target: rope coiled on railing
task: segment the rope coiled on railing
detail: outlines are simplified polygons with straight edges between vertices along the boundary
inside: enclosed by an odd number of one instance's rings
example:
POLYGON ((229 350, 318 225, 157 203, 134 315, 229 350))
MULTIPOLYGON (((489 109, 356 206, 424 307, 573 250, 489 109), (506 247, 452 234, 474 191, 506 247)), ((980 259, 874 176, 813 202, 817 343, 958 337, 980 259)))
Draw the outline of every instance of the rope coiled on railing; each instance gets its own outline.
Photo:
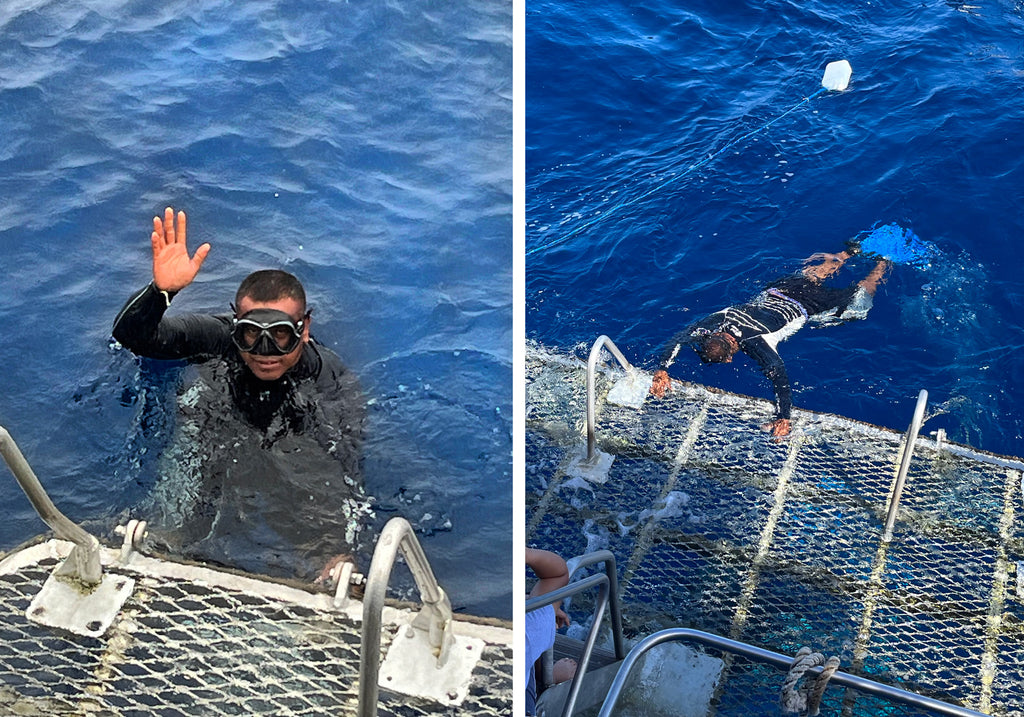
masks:
POLYGON ((821 701, 829 681, 840 665, 839 659, 833 656, 826 659, 821 653, 813 652, 809 647, 802 647, 797 653, 783 683, 781 694, 781 705, 784 713, 805 715, 809 717, 815 717, 819 714, 821 701), (808 670, 824 665, 821 672, 813 682, 807 681, 801 687, 797 686, 808 670))

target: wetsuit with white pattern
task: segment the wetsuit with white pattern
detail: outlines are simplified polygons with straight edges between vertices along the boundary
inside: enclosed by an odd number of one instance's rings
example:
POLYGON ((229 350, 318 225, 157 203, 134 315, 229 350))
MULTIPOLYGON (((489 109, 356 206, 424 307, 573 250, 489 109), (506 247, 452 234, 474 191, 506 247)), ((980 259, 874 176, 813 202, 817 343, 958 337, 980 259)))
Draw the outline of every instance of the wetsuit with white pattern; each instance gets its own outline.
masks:
POLYGON ((784 363, 777 349, 778 344, 793 335, 809 321, 825 325, 864 317, 871 305, 871 296, 856 284, 842 288, 830 288, 799 273, 776 281, 750 302, 718 311, 688 327, 673 337, 662 354, 660 367, 666 370, 674 363, 682 346, 697 348, 705 336, 723 331, 734 337, 742 351, 755 361, 771 383, 775 394, 776 418, 790 419, 792 405, 792 392, 784 363))

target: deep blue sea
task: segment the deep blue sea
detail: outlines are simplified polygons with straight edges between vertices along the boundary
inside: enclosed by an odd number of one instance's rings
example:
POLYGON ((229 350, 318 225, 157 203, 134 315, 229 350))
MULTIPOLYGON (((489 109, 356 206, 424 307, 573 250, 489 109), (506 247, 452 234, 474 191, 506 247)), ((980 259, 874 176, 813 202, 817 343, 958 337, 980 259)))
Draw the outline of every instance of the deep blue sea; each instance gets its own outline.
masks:
MULTIPOLYGON (((0 4, 0 267, 0 423, 10 430, 58 506, 74 519, 102 524, 140 504, 158 479, 156 454, 169 446, 160 410, 171 410, 181 379, 141 362, 109 339, 112 320, 130 294, 150 280, 149 234, 153 215, 170 205, 188 212, 191 249, 208 240, 213 248, 196 282, 175 299, 172 311, 226 311, 241 278, 256 268, 285 268, 304 281, 313 310, 313 333, 358 373, 370 404, 364 478, 382 519, 402 514, 416 526, 436 574, 458 609, 477 614, 511 617, 512 286, 512 11, 508 2, 349 2, 322 0, 186 0, 151 4, 140 0, 19 0, 0 4)), ((9 474, 0 478, 4 503, 0 548, 7 549, 46 530, 9 474)))
MULTIPOLYGON (((875 225, 897 221, 937 247, 937 254, 927 267, 895 266, 866 320, 820 330, 804 329, 779 347, 794 386, 794 405, 905 430, 920 390, 930 393, 925 434, 943 427, 954 441, 1002 454, 1024 454, 1023 280, 1020 257, 1024 226, 1024 4, 1012 0, 783 3, 771 0, 630 3, 623 1, 580 2, 533 0, 526 7, 526 337, 584 356, 597 335, 608 334, 634 363, 653 370, 663 342, 691 322, 728 305, 752 298, 769 280, 794 271, 814 252, 840 250, 846 240, 875 225), (853 66, 850 87, 802 102, 819 88, 826 63, 843 59, 853 66)), ((748 358, 708 367, 691 354, 676 365, 676 377, 769 399, 772 389, 748 358)), ((847 264, 839 283, 856 282, 871 268, 863 257, 847 264)))

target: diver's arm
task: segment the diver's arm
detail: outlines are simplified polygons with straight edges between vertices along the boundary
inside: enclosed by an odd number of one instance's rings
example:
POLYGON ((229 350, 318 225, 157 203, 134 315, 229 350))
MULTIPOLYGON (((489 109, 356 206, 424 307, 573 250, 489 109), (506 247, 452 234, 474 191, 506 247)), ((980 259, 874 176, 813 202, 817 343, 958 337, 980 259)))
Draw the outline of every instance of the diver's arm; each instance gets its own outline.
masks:
POLYGON ((763 374, 771 381, 775 395, 776 411, 775 420, 771 423, 773 435, 784 435, 789 432, 789 427, 792 405, 792 393, 784 362, 776 350, 760 336, 742 342, 742 350, 759 364, 763 374))
POLYGON ((668 342, 662 352, 659 361, 659 369, 653 374, 651 387, 648 392, 658 398, 663 398, 665 394, 671 387, 671 380, 666 370, 675 360, 678 354, 691 339, 689 331, 685 330, 678 333, 668 342))
POLYGON ((701 336, 711 333, 720 329, 723 317, 723 312, 718 312, 709 316, 679 332, 666 344, 661 353, 659 361, 659 367, 653 375, 650 393, 659 398, 664 397, 665 392, 671 388, 671 380, 667 372, 668 367, 675 362, 683 348, 690 346, 701 336))
POLYGON ((310 341, 305 347, 317 366, 311 384, 304 384, 312 390, 312 433, 319 445, 336 460, 340 481, 332 480, 329 492, 322 495, 319 505, 321 512, 311 516, 310 524, 321 526, 325 533, 316 544, 324 548, 319 553, 335 556, 329 559, 314 582, 331 586, 336 584, 341 562, 357 562, 352 556, 359 535, 373 515, 370 500, 365 496, 362 459, 362 448, 366 410, 366 397, 354 372, 346 368, 336 354, 315 341, 310 341))
POLYGON ((820 252, 812 255, 804 260, 803 275, 816 280, 820 282, 839 271, 844 264, 852 256, 848 251, 844 250, 838 253, 820 252))
POLYGON ((152 282, 131 297, 115 319, 112 334, 117 341, 137 355, 151 358, 171 360, 209 357, 223 353, 230 341, 226 318, 208 315, 190 314, 168 318, 164 316, 173 294, 159 289, 152 282))
POLYGON ((112 334, 117 341, 137 355, 161 359, 178 359, 204 357, 219 354, 228 346, 229 336, 224 319, 205 315, 187 315, 165 320, 164 315, 174 295, 193 281, 210 250, 209 243, 202 244, 190 259, 186 245, 187 218, 184 212, 178 212, 176 218, 172 207, 166 207, 163 218, 154 217, 151 237, 153 282, 132 296, 115 319, 112 334))

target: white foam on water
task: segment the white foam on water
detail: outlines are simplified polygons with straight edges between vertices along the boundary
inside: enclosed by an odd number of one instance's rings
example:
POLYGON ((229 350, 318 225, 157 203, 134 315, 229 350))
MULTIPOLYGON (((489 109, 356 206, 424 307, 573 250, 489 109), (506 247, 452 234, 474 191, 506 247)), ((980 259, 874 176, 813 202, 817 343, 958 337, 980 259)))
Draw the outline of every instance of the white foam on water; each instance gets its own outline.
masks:
POLYGON ((689 495, 680 491, 672 491, 663 499, 658 501, 651 508, 641 512, 638 519, 641 523, 651 520, 662 520, 667 518, 687 516, 690 511, 686 508, 690 499, 689 495))

